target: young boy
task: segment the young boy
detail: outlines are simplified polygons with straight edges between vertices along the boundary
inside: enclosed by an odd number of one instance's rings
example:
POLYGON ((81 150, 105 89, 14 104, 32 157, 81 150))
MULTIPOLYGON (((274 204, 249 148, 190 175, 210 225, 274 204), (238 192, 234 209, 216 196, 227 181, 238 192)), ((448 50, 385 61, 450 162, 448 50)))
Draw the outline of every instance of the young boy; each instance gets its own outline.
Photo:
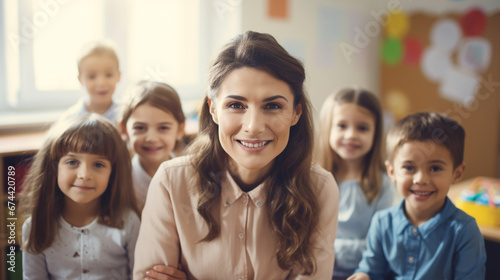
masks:
POLYGON ((84 47, 77 61, 78 69, 79 73, 78 78, 80 82, 85 88, 87 92, 87 97, 79 100, 77 104, 68 109, 61 117, 64 119, 89 113, 96 113, 102 115, 117 126, 117 109, 118 105, 113 101, 113 95, 115 91, 116 84, 119 82, 121 74, 119 68, 119 63, 117 55, 113 48, 109 44, 102 42, 92 42, 84 46, 84 47))
POLYGON ((452 119, 436 113, 416 113, 406 117, 397 123, 387 136, 388 159, 386 163, 388 175, 395 183, 398 190, 404 198, 400 205, 376 213, 372 220, 367 238, 367 247, 355 273, 347 280, 406 279, 484 279, 486 255, 482 236, 474 219, 455 207, 447 196, 450 185, 458 181, 464 172, 463 154, 465 133, 462 127, 452 119))

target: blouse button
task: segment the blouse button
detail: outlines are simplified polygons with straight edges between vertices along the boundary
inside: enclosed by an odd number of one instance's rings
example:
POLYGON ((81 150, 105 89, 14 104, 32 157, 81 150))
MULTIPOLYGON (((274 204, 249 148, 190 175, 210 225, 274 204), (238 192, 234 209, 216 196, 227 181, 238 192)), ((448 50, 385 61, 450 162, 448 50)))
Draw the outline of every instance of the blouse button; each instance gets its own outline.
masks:
POLYGON ((417 227, 412 227, 411 231, 413 234, 417 234, 418 230, 417 227))
POLYGON ((262 205, 261 201, 259 201, 255 204, 258 204, 256 205, 260 207, 262 205))
POLYGON ((226 205, 230 205, 231 203, 228 199, 226 202, 226 205))
POLYGON ((408 260, 408 261, 411 265, 414 261, 414 258, 413 257, 409 257, 408 260))
POLYGON ((243 239, 244 235, 244 234, 240 232, 238 235, 239 240, 240 239, 243 239))

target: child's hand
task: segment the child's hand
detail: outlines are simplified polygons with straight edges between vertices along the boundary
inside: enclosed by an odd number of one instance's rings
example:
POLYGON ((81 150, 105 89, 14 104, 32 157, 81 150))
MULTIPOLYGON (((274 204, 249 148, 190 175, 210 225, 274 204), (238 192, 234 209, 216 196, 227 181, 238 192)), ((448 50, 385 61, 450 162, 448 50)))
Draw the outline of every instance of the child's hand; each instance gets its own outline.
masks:
POLYGON ((156 265, 150 270, 146 271, 147 276, 144 280, 172 280, 176 279, 187 280, 186 274, 183 272, 181 264, 178 264, 177 269, 175 268, 163 265, 156 265))
POLYGON ((359 273, 356 273, 352 275, 348 278, 346 279, 349 280, 370 280, 370 278, 368 274, 361 272, 357 272, 359 273))

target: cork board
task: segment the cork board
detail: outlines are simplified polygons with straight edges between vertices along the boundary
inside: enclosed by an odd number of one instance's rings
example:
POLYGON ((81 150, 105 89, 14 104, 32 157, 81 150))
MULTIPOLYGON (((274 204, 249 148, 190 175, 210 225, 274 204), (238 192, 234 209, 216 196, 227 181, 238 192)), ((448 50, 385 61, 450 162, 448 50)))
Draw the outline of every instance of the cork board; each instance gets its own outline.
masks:
MULTIPOLYGON (((491 46, 491 59, 488 67, 478 73, 480 82, 475 93, 469 103, 455 102, 440 95, 440 83, 428 78, 424 73, 420 63, 409 63, 401 62, 392 64, 385 62, 381 62, 381 98, 385 110, 393 111, 396 121, 405 114, 423 111, 434 111, 444 113, 458 121, 464 128, 466 132, 465 155, 466 170, 463 179, 478 176, 485 176, 498 177, 499 164, 500 108, 500 33, 498 29, 500 25, 500 11, 493 14, 486 14, 486 25, 483 32, 479 37, 488 40, 491 46), (393 98, 395 93, 400 98, 393 98)), ((430 46, 432 29, 436 22, 445 18, 454 20, 459 23, 464 14, 448 14, 436 15, 420 13, 414 13, 407 16, 409 22, 406 37, 416 38, 424 49, 430 46)), ((453 64, 457 65, 458 56, 456 50, 451 57, 453 64)))

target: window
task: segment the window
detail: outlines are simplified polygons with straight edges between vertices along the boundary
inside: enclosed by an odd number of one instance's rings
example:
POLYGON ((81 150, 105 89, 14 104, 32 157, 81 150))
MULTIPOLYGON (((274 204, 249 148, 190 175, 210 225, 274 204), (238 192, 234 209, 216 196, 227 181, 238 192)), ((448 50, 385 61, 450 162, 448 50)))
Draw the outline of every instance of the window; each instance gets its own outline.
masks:
POLYGON ((4 125, 31 122, 31 118, 43 116, 52 120, 86 93, 77 80, 76 57, 82 46, 89 41, 108 38, 116 43, 122 77, 114 96, 118 99, 127 86, 141 79, 157 80, 169 83, 177 89, 183 101, 188 100, 200 99, 203 95, 206 73, 211 56, 231 37, 238 32, 238 11, 221 18, 216 6, 211 1, 195 0, 21 0, 0 0, 0 126, 4 125))

